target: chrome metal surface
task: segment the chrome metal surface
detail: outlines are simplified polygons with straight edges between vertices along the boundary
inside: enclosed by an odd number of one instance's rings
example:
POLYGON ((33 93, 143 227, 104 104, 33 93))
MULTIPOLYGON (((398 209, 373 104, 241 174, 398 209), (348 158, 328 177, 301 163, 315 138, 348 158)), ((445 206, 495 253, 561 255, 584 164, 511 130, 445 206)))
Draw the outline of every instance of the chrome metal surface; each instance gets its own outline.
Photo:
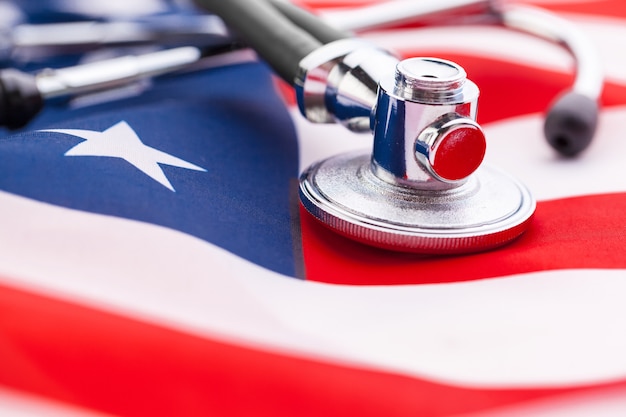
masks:
POLYGON ((406 99, 428 103, 444 103, 454 102, 457 97, 463 94, 463 87, 467 76, 465 70, 453 62, 435 58, 415 58, 402 61, 397 64, 394 76, 394 94, 406 99))
MULTIPOLYGON (((380 178, 392 183, 423 189, 439 190, 457 187, 470 172, 462 178, 447 179, 438 174, 432 167, 439 145, 446 136, 451 123, 459 128, 466 126, 480 129, 475 123, 479 90, 474 83, 466 79, 466 72, 455 63, 435 58, 410 58, 399 63, 393 76, 388 74, 381 79, 373 122, 374 142, 372 161, 376 173, 380 178), (456 123, 451 122, 458 119, 456 123)), ((476 150, 480 155, 479 164, 484 154, 484 143, 481 149, 476 150)))
POLYGON ((298 77, 295 81, 296 96, 301 113, 310 121, 320 123, 328 123, 339 122, 355 132, 369 132, 371 128, 371 112, 376 103, 378 82, 383 74, 393 72, 398 60, 387 51, 378 48, 364 41, 355 39, 344 39, 327 44, 310 54, 301 61, 298 77))
POLYGON ((193 47, 182 47, 135 56, 126 56, 57 70, 49 69, 36 75, 37 87, 44 99, 65 95, 89 92, 93 92, 107 88, 118 87, 142 78, 154 76, 184 68, 198 61, 201 57, 200 49, 193 47))
POLYGON ((524 232, 535 210, 535 202, 526 188, 516 180, 492 168, 482 167, 461 186, 448 190, 424 190, 395 185, 382 180, 372 171, 369 154, 361 152, 336 156, 314 165, 302 174, 300 188, 301 201, 309 213, 333 230, 358 241, 379 247, 401 251, 432 254, 448 254, 472 252, 486 250, 508 243, 524 232))

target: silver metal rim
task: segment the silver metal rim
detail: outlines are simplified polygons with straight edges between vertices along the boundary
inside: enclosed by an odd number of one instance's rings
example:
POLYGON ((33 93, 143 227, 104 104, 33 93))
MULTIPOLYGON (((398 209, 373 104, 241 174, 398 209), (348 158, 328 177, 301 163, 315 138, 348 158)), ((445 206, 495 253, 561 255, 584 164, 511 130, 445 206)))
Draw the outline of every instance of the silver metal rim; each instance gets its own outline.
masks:
POLYGON ((369 153, 362 152, 335 156, 313 165, 304 172, 300 179, 300 198, 305 209, 322 223, 340 234, 360 242, 379 247, 398 251, 431 254, 451 254, 477 252, 501 246, 519 237, 527 228, 536 208, 536 203, 525 186, 515 179, 495 169, 483 166, 476 171, 460 189, 451 191, 454 195, 443 193, 423 192, 383 181, 371 174, 369 153), (443 225, 430 217, 441 215, 453 218, 454 213, 445 211, 457 210, 478 200, 483 208, 502 203, 494 200, 500 194, 490 189, 497 186, 501 189, 506 188, 507 195, 516 197, 518 202, 489 214, 488 209, 477 212, 471 208, 466 210, 476 218, 465 223, 443 225), (375 204, 382 213, 392 213, 400 203, 409 220, 390 220, 368 212, 368 207, 356 201, 365 194, 379 196, 375 204), (341 178, 331 184, 323 182, 324 177, 338 174, 341 178), (349 178, 349 184, 341 185, 349 178))

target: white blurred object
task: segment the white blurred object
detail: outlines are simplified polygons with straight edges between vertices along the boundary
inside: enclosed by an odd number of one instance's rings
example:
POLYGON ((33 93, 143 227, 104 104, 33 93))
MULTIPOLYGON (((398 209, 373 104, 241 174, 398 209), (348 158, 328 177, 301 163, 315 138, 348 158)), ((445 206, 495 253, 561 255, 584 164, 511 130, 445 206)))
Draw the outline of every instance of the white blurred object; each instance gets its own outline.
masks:
POLYGON ((118 17, 123 17, 140 16, 168 11, 167 2, 156 0, 135 0, 131 1, 123 0, 87 1, 75 0, 57 0, 55 6, 60 11, 82 14, 88 16, 93 16, 109 18, 118 17))

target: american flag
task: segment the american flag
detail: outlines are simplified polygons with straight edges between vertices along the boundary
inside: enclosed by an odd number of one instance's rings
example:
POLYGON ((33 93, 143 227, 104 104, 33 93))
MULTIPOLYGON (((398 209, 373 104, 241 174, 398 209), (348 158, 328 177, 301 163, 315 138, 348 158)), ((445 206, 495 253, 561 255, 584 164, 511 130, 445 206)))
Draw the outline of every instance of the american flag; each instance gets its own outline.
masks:
MULTIPOLYGON (((0 141, 0 416, 153 416, 443 416, 472 417, 521 416, 626 416, 626 143, 623 124, 626 119, 626 4, 618 0, 539 0, 532 2, 574 22, 597 45, 606 73, 599 130, 590 148, 574 160, 558 157, 541 136, 544 109, 573 81, 572 58, 559 47, 522 34, 487 26, 399 27, 363 33, 363 37, 406 56, 436 56, 460 63, 481 90, 479 121, 486 130, 488 149, 485 163, 507 170, 526 184, 539 202, 530 230, 512 244, 490 252, 452 257, 422 257, 369 248, 329 232, 297 206, 297 174, 315 160, 347 150, 371 148, 371 137, 351 133, 338 125, 313 125, 302 119, 267 66, 255 59, 158 80, 142 95, 86 106, 76 102, 51 103, 25 130, 3 132, 0 141)), ((309 1, 300 3, 321 14, 365 6, 377 1, 309 1)))

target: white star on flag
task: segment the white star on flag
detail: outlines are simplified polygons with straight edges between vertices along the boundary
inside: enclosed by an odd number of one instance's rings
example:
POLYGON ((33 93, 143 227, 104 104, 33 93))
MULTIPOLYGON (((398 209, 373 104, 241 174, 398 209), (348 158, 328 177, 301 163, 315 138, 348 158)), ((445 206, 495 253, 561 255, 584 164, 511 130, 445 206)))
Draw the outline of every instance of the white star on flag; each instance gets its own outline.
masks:
POLYGON ((45 132, 57 132, 82 138, 86 140, 78 144, 66 152, 64 156, 91 156, 114 157, 123 159, 153 179, 172 191, 176 192, 159 164, 163 164, 198 171, 207 172, 204 168, 198 166, 144 144, 130 126, 124 120, 101 132, 97 131, 74 129, 55 129, 41 130, 45 132))

